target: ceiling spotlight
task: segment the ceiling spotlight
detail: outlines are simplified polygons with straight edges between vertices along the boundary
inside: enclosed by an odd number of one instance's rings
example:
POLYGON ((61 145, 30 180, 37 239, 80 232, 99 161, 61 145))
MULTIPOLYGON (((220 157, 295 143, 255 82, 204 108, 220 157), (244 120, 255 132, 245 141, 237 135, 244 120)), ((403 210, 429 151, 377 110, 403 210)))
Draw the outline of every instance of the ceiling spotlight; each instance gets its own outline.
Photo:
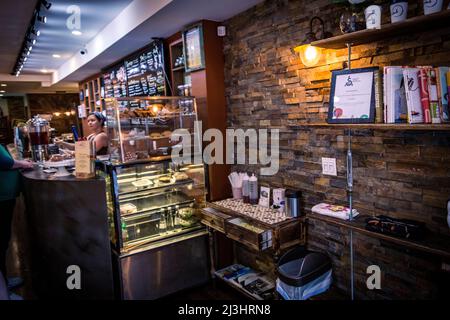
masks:
POLYGON ((4 90, 0 90, 0 93, 5 93, 7 91, 4 90))
POLYGON ((40 30, 37 30, 33 27, 31 31, 31 33, 38 37, 40 34, 40 30))
POLYGON ((47 73, 49 71, 46 69, 41 69, 40 71, 43 73, 47 73))
POLYGON ((28 58, 29 57, 25 56, 23 61, 26 62, 28 58))
POLYGON ((3 97, 5 95, 1 94, 0 93, 0 97, 3 97))
POLYGON ((8 85, 4 83, 3 83, 1 84, 0 85, 2 87, 6 87, 8 85))
POLYGON ((60 58, 62 57, 58 54, 53 54, 53 56, 52 54, 53 58, 60 58))
POLYGON ((38 21, 44 23, 44 24, 47 23, 47 18, 46 16, 42 16, 38 15, 37 18, 38 21))
POLYGON ((45 0, 41 0, 41 3, 48 11, 52 5, 51 3, 45 0))
POLYGON ((73 29, 72 34, 76 36, 81 36, 82 34, 82 32, 78 30, 74 30, 73 29))
POLYGON ((28 51, 26 55, 29 56, 30 55, 30 51, 28 51))

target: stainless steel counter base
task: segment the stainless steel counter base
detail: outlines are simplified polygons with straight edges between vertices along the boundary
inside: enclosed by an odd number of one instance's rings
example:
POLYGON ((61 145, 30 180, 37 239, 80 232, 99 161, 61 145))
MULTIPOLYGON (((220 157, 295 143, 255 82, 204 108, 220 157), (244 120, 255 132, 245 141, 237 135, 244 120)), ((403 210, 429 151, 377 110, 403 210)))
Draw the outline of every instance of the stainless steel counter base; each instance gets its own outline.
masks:
POLYGON ((207 249, 207 232, 203 230, 171 239, 162 242, 156 243, 149 247, 120 256, 114 255, 114 259, 118 269, 115 276, 119 278, 120 286, 121 298, 127 300, 136 300, 156 299, 173 293, 188 288, 205 283, 209 280, 207 249))

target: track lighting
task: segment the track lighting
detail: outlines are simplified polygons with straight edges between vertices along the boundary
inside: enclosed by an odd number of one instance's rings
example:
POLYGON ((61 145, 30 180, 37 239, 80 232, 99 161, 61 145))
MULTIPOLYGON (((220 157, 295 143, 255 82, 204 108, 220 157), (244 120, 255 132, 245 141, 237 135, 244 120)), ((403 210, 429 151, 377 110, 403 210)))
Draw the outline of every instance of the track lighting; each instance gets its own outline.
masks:
POLYGON ((52 5, 51 3, 45 0, 41 0, 41 3, 48 11, 52 5))
POLYGON ((39 37, 40 33, 40 30, 38 30, 33 27, 31 30, 31 33, 38 37, 39 37))
POLYGON ((41 6, 48 10, 49 10, 52 5, 49 1, 43 0, 38 0, 33 15, 28 27, 24 40, 22 44, 21 51, 17 58, 16 63, 13 70, 15 70, 10 74, 18 76, 24 67, 25 62, 27 61, 30 54, 32 50, 34 45, 36 45, 37 39, 40 35, 40 32, 38 22, 43 24, 47 23, 47 18, 45 15, 41 15, 41 6))
POLYGON ((37 18, 38 21, 44 23, 44 24, 47 23, 47 18, 46 16, 42 16, 38 15, 37 18))

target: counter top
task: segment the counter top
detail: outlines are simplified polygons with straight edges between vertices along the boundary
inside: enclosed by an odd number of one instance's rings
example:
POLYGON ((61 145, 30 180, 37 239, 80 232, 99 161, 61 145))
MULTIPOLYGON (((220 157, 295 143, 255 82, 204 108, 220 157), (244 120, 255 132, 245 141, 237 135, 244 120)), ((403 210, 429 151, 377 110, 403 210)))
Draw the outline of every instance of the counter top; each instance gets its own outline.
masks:
POLYGON ((32 170, 21 170, 21 172, 22 176, 26 179, 33 180, 58 181, 65 182, 80 182, 87 181, 102 180, 101 178, 97 178, 83 179, 77 178, 73 175, 64 177, 55 177, 54 178, 53 173, 47 173, 43 172, 43 168, 39 165, 34 165, 34 169, 32 170))
MULTIPOLYGON (((78 182, 86 181, 101 180, 100 178, 96 178, 84 179, 77 178, 73 175, 64 177, 54 177, 52 173, 47 173, 43 172, 43 168, 42 165, 35 164, 32 170, 20 170, 21 174, 25 179, 34 180, 54 181, 69 182, 75 182, 80 181, 78 182)), ((7 145, 7 149, 11 156, 16 160, 20 159, 16 150, 14 144, 7 145)))

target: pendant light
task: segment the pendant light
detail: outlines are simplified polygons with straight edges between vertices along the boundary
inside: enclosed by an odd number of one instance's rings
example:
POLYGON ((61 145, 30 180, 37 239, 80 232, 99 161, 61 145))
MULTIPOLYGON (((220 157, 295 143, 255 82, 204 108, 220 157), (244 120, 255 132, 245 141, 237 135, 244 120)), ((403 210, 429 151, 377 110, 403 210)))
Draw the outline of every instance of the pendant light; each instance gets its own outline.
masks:
POLYGON ((311 67, 317 64, 321 58, 322 48, 311 45, 311 43, 318 40, 323 39, 329 36, 329 33, 324 31, 324 23, 322 19, 316 16, 310 20, 310 31, 306 34, 305 39, 300 46, 298 46, 293 50, 298 53, 303 64, 307 67, 311 67), (321 32, 318 38, 316 35, 313 31, 313 24, 315 20, 319 21, 321 25, 321 32))

